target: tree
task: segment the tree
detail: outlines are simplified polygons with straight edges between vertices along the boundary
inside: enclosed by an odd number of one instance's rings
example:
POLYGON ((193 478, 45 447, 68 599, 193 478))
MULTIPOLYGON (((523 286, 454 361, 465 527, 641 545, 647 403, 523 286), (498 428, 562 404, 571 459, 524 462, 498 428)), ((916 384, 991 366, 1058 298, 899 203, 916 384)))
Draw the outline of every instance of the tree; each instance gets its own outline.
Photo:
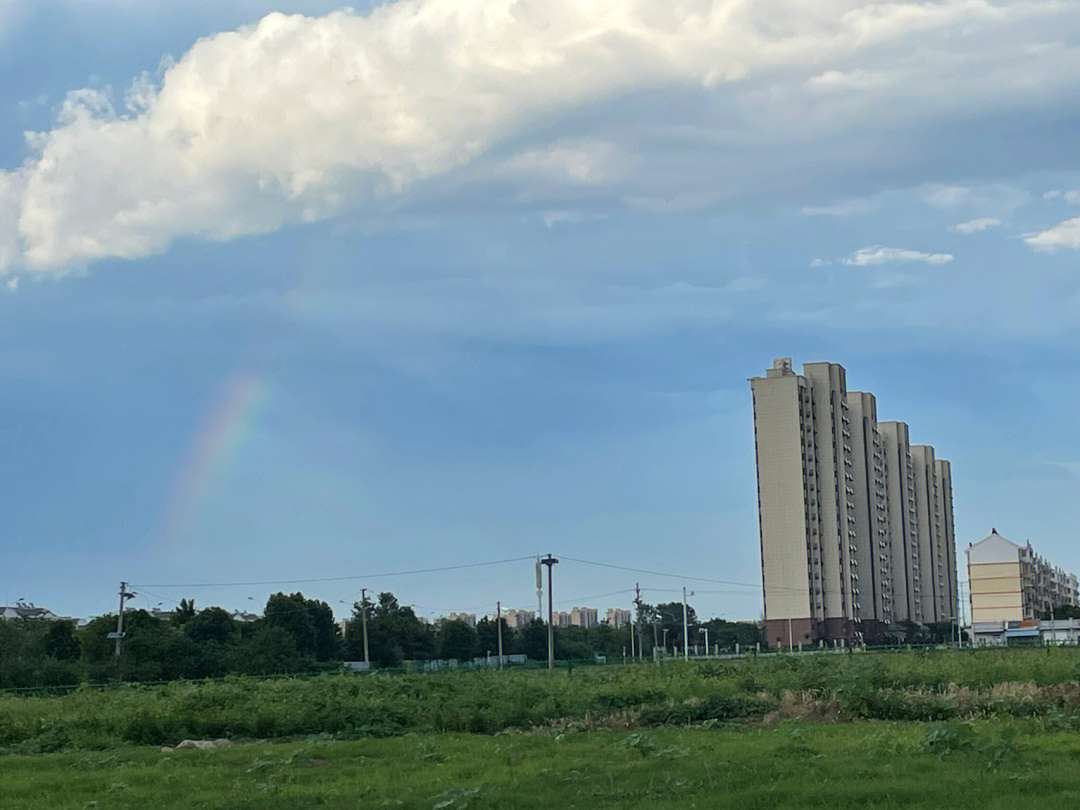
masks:
POLYGON ((193 599, 181 599, 176 610, 173 613, 171 620, 174 625, 181 626, 196 615, 195 604, 193 599))
MULTIPOLYGON (((667 629, 667 646, 669 650, 674 646, 681 648, 683 641, 683 602, 675 602, 658 604, 655 609, 660 643, 664 643, 664 630, 667 629)), ((691 644, 695 643, 698 632, 697 618, 693 608, 688 606, 687 611, 688 636, 691 644)))
POLYGON ((81 651, 79 643, 74 630, 74 621, 53 621, 48 628, 45 640, 45 653, 59 661, 72 661, 78 659, 81 651))
MULTIPOLYGON (((369 648, 371 660, 382 667, 396 666, 404 660, 427 660, 434 657, 435 647, 432 627, 417 617, 411 607, 400 605, 392 592, 379 593, 377 605, 367 599, 369 648)), ((363 660, 362 603, 355 603, 353 614, 346 626, 344 649, 348 660, 363 660)))
POLYGON ((439 629, 439 658, 444 659, 456 659, 460 661, 469 661, 476 657, 478 652, 478 640, 476 631, 464 622, 459 620, 441 622, 439 629))
POLYGON ((236 671, 253 675, 270 675, 298 671, 304 668, 306 662, 298 653, 293 635, 282 626, 264 625, 259 627, 235 650, 232 667, 236 671))
POLYGON ((709 630, 709 643, 712 648, 718 646, 723 650, 733 652, 737 642, 743 651, 752 648, 758 643, 763 641, 761 628, 756 624, 749 622, 730 622, 723 619, 715 618, 702 624, 709 630))
POLYGON ((1048 611, 1049 615, 1044 614, 1043 618, 1064 619, 1069 619, 1080 618, 1080 606, 1060 604, 1053 607, 1052 611, 1048 611))
POLYGON ((503 654, 508 655, 513 654, 517 651, 517 647, 515 635, 508 626, 505 619, 496 620, 486 617, 477 622, 476 630, 480 655, 485 656, 490 654, 494 656, 498 654, 499 622, 501 622, 502 628, 503 654))
POLYGON ((561 660, 584 660, 593 658, 594 647, 591 642, 591 633, 589 629, 577 626, 570 626, 555 629, 554 637, 555 657, 561 660))
POLYGON ((530 660, 547 660, 548 654, 547 625, 539 619, 534 619, 526 625, 518 630, 517 642, 520 649, 530 660))
POLYGON ((231 614, 219 607, 212 607, 202 610, 183 624, 183 632, 188 638, 197 643, 203 643, 212 642, 223 645, 231 643, 237 635, 236 623, 231 614))
POLYGON ((292 634, 299 655, 313 657, 321 662, 338 657, 340 638, 338 628, 334 620, 332 611, 326 603, 316 600, 306 600, 300 592, 288 596, 282 593, 273 594, 268 600, 264 614, 264 621, 268 626, 279 627, 292 634))

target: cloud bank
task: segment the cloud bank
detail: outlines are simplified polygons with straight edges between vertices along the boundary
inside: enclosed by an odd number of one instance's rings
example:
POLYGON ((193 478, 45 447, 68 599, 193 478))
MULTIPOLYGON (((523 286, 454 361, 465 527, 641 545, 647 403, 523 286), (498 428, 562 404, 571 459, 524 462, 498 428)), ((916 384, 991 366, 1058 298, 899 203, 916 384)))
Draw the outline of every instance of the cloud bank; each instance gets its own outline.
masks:
POLYGON ((865 266, 876 265, 894 262, 909 262, 914 261, 937 265, 948 263, 955 258, 950 254, 937 253, 933 254, 913 250, 878 246, 872 246, 857 250, 849 257, 842 260, 844 264, 855 266, 865 266))
POLYGON ((1023 237, 1024 241, 1035 250, 1050 252, 1063 248, 1080 250, 1080 217, 1061 222, 1041 232, 1023 237))
MULTIPOLYGON (((0 173, 0 271, 63 272, 99 257, 135 258, 162 251, 177 237, 223 240, 340 215, 343 210, 391 210, 416 184, 468 166, 497 145, 582 106, 656 88, 709 88, 784 67, 803 67, 831 86, 838 82, 829 65, 923 31, 1008 22, 1053 6, 1029 2, 997 5, 979 0, 944 0, 928 3, 843 0, 812 8, 792 0, 671 0, 401 0, 363 16, 347 10, 316 18, 272 14, 251 26, 201 39, 156 81, 140 76, 119 101, 103 91, 70 92, 51 131, 28 135, 31 155, 22 167, 0 173)), ((565 169, 570 183, 587 184, 603 172, 565 152, 525 155, 510 164, 523 171, 565 169)))
POLYGON ((964 234, 968 234, 985 231, 989 228, 1000 226, 1001 222, 998 218, 984 217, 975 219, 955 225, 953 229, 958 232, 964 234))

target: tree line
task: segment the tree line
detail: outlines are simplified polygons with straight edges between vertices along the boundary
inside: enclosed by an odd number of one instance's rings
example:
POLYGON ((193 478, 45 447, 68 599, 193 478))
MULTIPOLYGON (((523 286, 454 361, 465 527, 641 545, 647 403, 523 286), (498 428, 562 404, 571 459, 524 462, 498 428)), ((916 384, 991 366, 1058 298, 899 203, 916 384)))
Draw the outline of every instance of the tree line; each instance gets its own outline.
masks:
MULTIPOLYGON (((115 656, 116 614, 95 618, 79 628, 73 621, 30 619, 0 621, 0 688, 51 687, 118 680, 143 682, 209 678, 232 674, 271 675, 339 668, 343 661, 361 661, 364 657, 364 614, 367 620, 368 653, 373 667, 390 668, 409 662, 454 659, 463 662, 498 654, 499 623, 493 618, 481 618, 474 628, 462 621, 425 622, 388 591, 354 606, 352 615, 342 629, 326 602, 306 598, 300 593, 271 595, 261 618, 243 622, 221 607, 197 608, 192 600, 181 600, 178 609, 164 617, 142 610, 125 611, 122 655, 115 656)), ((631 648, 651 659, 654 647, 681 653, 683 634, 682 603, 651 605, 638 605, 634 641, 629 627, 614 628, 604 622, 594 627, 567 627, 554 629, 555 655, 559 660, 584 660, 599 655, 615 661, 630 655, 631 648)), ((709 646, 730 652, 738 642, 745 649, 761 641, 758 625, 713 619, 702 623, 689 607, 687 629, 692 651, 704 651, 704 629, 709 629, 709 646)), ((547 625, 539 620, 512 629, 502 620, 503 652, 539 661, 547 659, 547 625)))

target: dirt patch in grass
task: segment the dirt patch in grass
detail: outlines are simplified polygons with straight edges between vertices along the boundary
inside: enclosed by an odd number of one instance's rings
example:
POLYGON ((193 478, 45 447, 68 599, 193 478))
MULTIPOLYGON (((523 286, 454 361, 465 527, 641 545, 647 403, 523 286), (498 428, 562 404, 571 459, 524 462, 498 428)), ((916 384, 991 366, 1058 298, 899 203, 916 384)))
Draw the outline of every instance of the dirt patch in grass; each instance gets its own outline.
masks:
POLYGON ((825 700, 811 690, 794 691, 790 690, 782 690, 779 705, 777 709, 764 715, 761 722, 766 727, 774 726, 784 720, 800 720, 819 723, 832 723, 839 722, 841 718, 839 706, 835 701, 825 700))

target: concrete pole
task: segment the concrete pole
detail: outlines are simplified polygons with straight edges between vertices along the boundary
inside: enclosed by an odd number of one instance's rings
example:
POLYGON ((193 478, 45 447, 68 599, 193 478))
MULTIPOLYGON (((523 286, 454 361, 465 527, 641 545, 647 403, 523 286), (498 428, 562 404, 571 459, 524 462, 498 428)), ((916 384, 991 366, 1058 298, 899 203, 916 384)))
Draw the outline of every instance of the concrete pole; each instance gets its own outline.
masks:
POLYGON ((503 668, 503 642, 502 629, 501 606, 501 601, 497 601, 497 620, 498 654, 498 666, 500 670, 503 668))
POLYGON ((128 593, 126 589, 127 585, 126 582, 120 582, 119 605, 117 621, 117 627, 115 635, 115 657, 121 656, 123 632, 123 622, 126 599, 133 597, 135 594, 128 593))
POLYGON ((548 665, 549 671, 554 671, 554 650, 553 627, 553 607, 552 574, 553 566, 560 562, 549 553, 549 554, 539 562, 547 567, 548 585, 548 665))
POLYGON ((364 661, 367 668, 370 668, 369 648, 368 637, 367 619, 366 588, 361 591, 362 632, 363 640, 364 661))
POLYGON ((684 644, 683 648, 684 652, 684 660, 688 660, 689 656, 688 614, 687 595, 686 587, 684 585, 683 590, 683 640, 684 644))

